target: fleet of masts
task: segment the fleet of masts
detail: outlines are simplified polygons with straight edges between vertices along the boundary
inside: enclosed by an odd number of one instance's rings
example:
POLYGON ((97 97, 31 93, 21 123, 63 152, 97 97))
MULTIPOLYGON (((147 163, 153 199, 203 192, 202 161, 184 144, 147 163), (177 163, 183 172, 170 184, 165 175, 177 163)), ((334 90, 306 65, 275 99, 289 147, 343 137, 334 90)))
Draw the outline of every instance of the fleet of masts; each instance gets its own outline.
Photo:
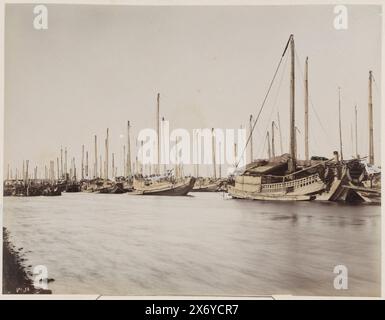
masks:
MULTIPOLYGON (((89 163, 89 152, 83 143, 81 146, 81 157, 80 180, 102 179, 107 180, 118 178, 118 167, 116 161, 116 154, 110 150, 110 131, 107 127, 104 142, 104 157, 98 152, 98 136, 94 135, 94 158, 92 173, 89 163)), ((297 162, 298 154, 297 135, 301 133, 296 125, 295 102, 295 46, 293 34, 288 41, 282 56, 288 51, 290 55, 290 77, 289 140, 289 153, 287 174, 293 174, 297 169, 297 162)), ((68 149, 61 147, 59 156, 54 160, 50 160, 48 166, 44 165, 44 179, 52 182, 61 180, 68 181, 79 181, 75 157, 71 157, 68 166, 68 149)), ((127 140, 123 147, 123 155, 122 176, 129 179, 136 175, 145 175, 145 167, 137 157, 132 162, 131 153, 130 121, 127 121, 127 140)), ((167 168, 165 164, 161 171, 161 143, 165 119, 160 117, 160 94, 158 93, 156 99, 156 116, 155 123, 157 135, 156 148, 156 163, 147 167, 147 174, 156 176, 167 173, 167 168)), ((304 72, 304 160, 310 164, 309 137, 309 60, 306 56, 304 72)), ((369 135, 368 164, 374 164, 373 100, 372 88, 373 80, 373 73, 369 70, 368 97, 368 121, 369 135)), ((282 136, 280 118, 277 111, 277 122, 272 120, 270 130, 266 131, 267 153, 268 159, 275 158, 277 154, 275 130, 278 130, 280 149, 280 154, 283 155, 282 136)), ((20 172, 17 167, 12 177, 12 169, 8 163, 7 180, 17 180, 22 179, 25 183, 30 179, 41 179, 37 165, 33 169, 33 174, 29 170, 29 160, 24 160, 22 166, 21 177, 19 177, 20 172)), ((212 159, 213 170, 211 175, 214 180, 222 179, 221 154, 216 155, 216 139, 214 127, 211 129, 212 159), (218 164, 219 168, 217 173, 218 164)), ((344 154, 342 132, 342 108, 341 89, 338 86, 338 122, 339 144, 339 159, 344 161, 344 154)), ((249 164, 255 160, 254 156, 253 133, 258 117, 249 115, 249 136, 248 140, 250 157, 249 164)), ((357 105, 354 106, 355 157, 359 159, 358 148, 358 126, 357 105)), ((183 164, 179 160, 177 151, 175 160, 174 175, 179 178, 184 176, 183 164)), ((194 176, 199 177, 200 173, 199 164, 195 164, 194 176)), ((236 160, 238 153, 238 146, 234 143, 234 155, 236 160)), ((353 129, 351 124, 351 138, 353 141, 353 129)), ((180 141, 178 136, 176 140, 177 146, 180 141)), ((141 147, 143 147, 143 141, 140 141, 141 147)), ((143 159, 143 153, 139 156, 143 159)), ((239 166, 239 162, 234 165, 239 166)))

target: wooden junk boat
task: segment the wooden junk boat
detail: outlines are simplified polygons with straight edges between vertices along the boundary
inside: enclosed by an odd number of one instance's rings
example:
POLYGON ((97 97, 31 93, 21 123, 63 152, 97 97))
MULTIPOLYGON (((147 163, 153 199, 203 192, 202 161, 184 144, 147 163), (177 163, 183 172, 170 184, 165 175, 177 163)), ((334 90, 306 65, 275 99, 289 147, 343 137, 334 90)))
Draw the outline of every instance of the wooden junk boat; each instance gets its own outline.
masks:
MULTIPOLYGON (((341 161, 336 150, 332 159, 320 157, 313 157, 309 160, 296 160, 296 145, 294 101, 294 39, 291 35, 284 51, 282 58, 290 45, 291 57, 290 114, 290 153, 277 157, 271 157, 267 160, 259 160, 251 162, 234 179, 234 186, 229 186, 228 192, 234 198, 261 200, 319 200, 353 202, 360 202, 378 204, 381 200, 381 169, 374 166, 372 107, 372 95, 371 91, 372 71, 369 72, 369 125, 370 129, 369 140, 369 163, 357 156, 353 159, 342 161, 341 111, 339 112, 340 144, 341 161)), ((305 154, 308 159, 308 105, 307 68, 308 62, 306 59, 305 80, 305 154)), ((252 140, 252 129, 248 141, 252 140)), ((255 127, 256 120, 251 128, 255 127)))
POLYGON ((126 193, 127 191, 124 187, 124 186, 123 182, 115 182, 109 181, 109 183, 104 184, 98 191, 99 193, 110 194, 119 194, 126 193))
POLYGON ((258 160, 248 164, 243 172, 239 175, 235 177, 235 186, 228 186, 228 192, 233 198, 259 200, 275 200, 284 201, 293 200, 297 201, 302 200, 314 200, 317 194, 321 193, 325 190, 326 186, 322 179, 324 172, 324 168, 326 161, 321 161, 317 160, 311 161, 311 165, 293 173, 287 173, 290 159, 289 153, 284 155, 266 160, 258 160))
POLYGON ((215 179, 211 178, 197 177, 193 189, 190 191, 195 192, 216 192, 221 190, 221 185, 222 187, 223 181, 220 179, 215 179))
POLYGON ((184 196, 188 194, 193 189, 195 181, 195 177, 191 177, 177 178, 168 176, 166 177, 157 177, 147 178, 136 176, 134 179, 134 193, 144 195, 155 195, 178 196, 184 196))
POLYGON ((325 176, 326 189, 323 193, 317 196, 317 200, 321 200, 345 202, 357 202, 373 204, 381 204, 381 173, 380 168, 374 166, 367 163, 365 159, 349 159, 351 160, 339 161, 340 162, 335 161, 329 164, 326 171, 325 176))
MULTIPOLYGON (((295 59, 294 36, 290 35, 282 55, 277 71, 286 52, 290 50, 291 57, 290 84, 290 153, 275 157, 274 152, 272 156, 267 160, 261 160, 253 161, 233 179, 235 179, 234 186, 228 186, 228 193, 234 198, 261 200, 272 200, 285 201, 292 200, 296 201, 303 200, 314 200, 318 194, 324 191, 325 185, 321 178, 325 161, 316 160, 312 163, 309 159, 303 168, 297 167, 296 149, 295 104, 295 59)), ((252 125, 250 122, 250 135, 246 144, 252 141, 252 134, 258 120, 258 116, 252 125)), ((271 84, 272 84, 275 78, 276 72, 271 84)), ((264 105, 263 103, 260 112, 261 112, 264 105)), ((254 159, 252 153, 250 158, 254 159)))
POLYGON ((162 175, 160 173, 160 99, 160 95, 158 92, 157 97, 157 112, 156 116, 157 140, 157 163, 155 166, 156 172, 153 176, 145 177, 141 174, 136 174, 133 178, 133 194, 148 195, 183 196, 185 196, 193 189, 196 179, 193 177, 186 177, 176 176, 172 174, 172 170, 169 170, 162 175))

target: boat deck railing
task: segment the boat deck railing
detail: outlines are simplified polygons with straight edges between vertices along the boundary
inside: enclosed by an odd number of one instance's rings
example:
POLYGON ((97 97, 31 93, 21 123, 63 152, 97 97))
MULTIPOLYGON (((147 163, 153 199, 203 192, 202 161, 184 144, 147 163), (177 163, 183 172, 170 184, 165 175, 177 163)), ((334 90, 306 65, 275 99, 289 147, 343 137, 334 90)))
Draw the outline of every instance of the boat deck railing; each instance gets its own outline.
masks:
POLYGON ((285 191, 290 188, 295 189, 302 188, 317 182, 321 181, 320 177, 319 177, 318 173, 299 179, 278 183, 262 184, 262 191, 265 192, 274 192, 285 191))

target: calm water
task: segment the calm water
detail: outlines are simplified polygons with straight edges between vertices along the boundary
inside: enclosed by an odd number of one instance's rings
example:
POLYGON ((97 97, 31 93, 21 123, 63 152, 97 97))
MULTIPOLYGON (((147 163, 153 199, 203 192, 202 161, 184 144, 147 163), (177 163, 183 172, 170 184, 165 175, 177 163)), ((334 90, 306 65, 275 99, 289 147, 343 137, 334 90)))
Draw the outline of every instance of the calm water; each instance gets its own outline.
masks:
POLYGON ((380 206, 350 206, 333 203, 302 202, 292 203, 261 202, 227 199, 220 193, 197 193, 187 197, 161 197, 151 196, 86 194, 65 194, 61 197, 16 198, 10 197, 4 199, 4 225, 9 229, 13 243, 18 247, 22 247, 28 265, 44 265, 48 267, 49 277, 56 280, 48 285, 56 294, 154 295, 254 295, 277 294, 317 295, 356 295, 371 296, 380 294, 380 206), (349 273, 349 290, 335 290, 333 286, 333 268, 340 264, 347 266, 349 273))

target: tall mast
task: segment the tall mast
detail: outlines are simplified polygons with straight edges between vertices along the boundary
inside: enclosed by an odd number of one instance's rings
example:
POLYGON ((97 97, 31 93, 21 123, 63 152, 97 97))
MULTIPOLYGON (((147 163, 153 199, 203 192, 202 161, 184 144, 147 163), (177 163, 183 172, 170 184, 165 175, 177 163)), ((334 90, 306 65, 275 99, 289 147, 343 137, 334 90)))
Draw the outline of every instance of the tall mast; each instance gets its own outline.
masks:
POLYGON ((282 133, 280 119, 279 112, 277 113, 278 127, 279 131, 280 147, 280 152, 282 156, 283 153, 282 137, 282 133))
POLYGON ((102 160, 102 156, 100 155, 99 159, 100 157, 100 170, 99 177, 102 178, 103 176, 103 167, 102 160))
POLYGON ((26 160, 26 171, 25 175, 26 179, 25 177, 26 180, 26 183, 28 183, 28 174, 29 160, 26 160))
MULTIPOLYGON (((200 154, 200 150, 198 150, 199 148, 199 134, 197 130, 196 133, 196 140, 195 138, 196 146, 196 150, 197 156, 200 156, 200 154)), ((198 160, 197 158, 196 169, 196 176, 198 179, 199 175, 199 167, 200 157, 199 158, 198 160)))
POLYGON ((236 169, 237 161, 237 143, 234 143, 234 169, 236 169))
POLYGON ((86 151, 86 161, 85 174, 88 179, 89 176, 89 166, 88 155, 88 151, 86 151))
POLYGON ((219 167, 219 179, 221 179, 221 173, 222 169, 221 164, 222 159, 221 156, 221 142, 218 143, 219 147, 218 161, 219 167))
MULTIPOLYGON (((166 143, 166 139, 169 138, 165 136, 165 120, 163 116, 162 118, 162 127, 161 125, 162 131, 161 129, 162 135, 161 139, 162 141, 162 145, 163 153, 167 152, 166 151, 166 147, 165 145, 166 143)), ((166 161, 164 161, 165 163, 163 165, 163 173, 166 174, 167 170, 166 161)))
POLYGON ((249 122, 250 138, 250 163, 253 162, 253 117, 254 116, 250 115, 249 122))
POLYGON ((66 180, 67 178, 67 155, 68 157, 67 151, 67 147, 65 147, 65 156, 64 169, 65 173, 64 174, 66 180))
POLYGON ((53 182, 54 178, 54 161, 50 160, 49 173, 49 179, 51 183, 53 182))
POLYGON ((70 180, 72 180, 73 176, 73 159, 71 159, 70 169, 69 173, 70 171, 69 176, 70 180))
POLYGON ((275 123, 276 122, 272 121, 272 130, 271 128, 272 132, 271 144, 272 148, 272 156, 274 159, 275 155, 275 136, 274 131, 275 123))
POLYGON ((355 105, 355 148, 356 158, 359 158, 358 151, 358 129, 357 112, 357 105, 355 105))
POLYGON ((95 158, 94 167, 94 178, 97 178, 98 176, 98 163, 97 146, 97 135, 95 135, 94 138, 94 160, 95 158))
POLYGON ((266 140, 267 138, 268 148, 268 159, 272 158, 271 157, 271 149, 270 140, 270 136, 269 131, 267 131, 266 140))
POLYGON ((84 145, 82 145, 82 151, 81 166, 81 178, 83 181, 84 177, 84 145))
POLYGON ((342 136, 341 119, 341 100, 340 89, 341 89, 339 86, 338 90, 339 94, 339 131, 340 147, 340 159, 343 160, 343 151, 342 136))
POLYGON ((144 143, 142 139, 141 142, 141 156, 140 171, 141 174, 144 175, 144 154, 143 145, 144 143))
POLYGON ((353 130, 353 124, 351 121, 350 126, 350 131, 351 147, 351 154, 353 158, 354 156, 354 145, 353 130))
POLYGON ((7 180, 11 179, 10 178, 10 166, 8 163, 7 168, 7 180))
POLYGON ((126 169, 126 173, 127 177, 130 177, 132 175, 131 168, 131 160, 130 143, 130 121, 127 121, 127 152, 126 169))
POLYGON ((57 180, 61 179, 60 178, 59 165, 59 159, 57 156, 57 180))
POLYGON ((294 37, 295 36, 291 35, 290 44, 291 59, 290 82, 290 159, 288 165, 288 171, 291 173, 296 170, 296 164, 295 141, 295 50, 294 37))
POLYGON ((308 80, 308 57, 306 57, 305 70, 305 122, 304 120, 305 126, 305 160, 309 160, 309 116, 308 112, 309 102, 308 80))
POLYGON ((63 179, 63 149, 61 145, 60 154, 60 175, 63 179))
POLYGON ((297 126, 295 128, 295 150, 296 158, 298 158, 298 149, 297 140, 298 142, 297 137, 297 133, 301 133, 300 132, 297 126))
POLYGON ((374 164, 374 143, 373 124, 373 111, 372 90, 372 79, 373 81, 372 71, 369 71, 369 95, 368 110, 369 130, 369 162, 370 164, 374 164))
POLYGON ((105 162, 106 160, 105 169, 105 179, 108 180, 109 174, 109 156, 109 128, 107 128, 106 139, 105 143, 106 151, 106 155, 105 162))
POLYGON ((157 164, 156 168, 155 173, 159 175, 160 171, 160 93, 158 93, 157 96, 157 108, 156 121, 157 139, 157 164))
POLYGON ((73 173, 74 181, 76 181, 77 180, 76 167, 75 159, 73 156, 73 173))
POLYGON ((216 178, 216 159, 215 150, 216 152, 215 147, 215 137, 214 128, 212 128, 212 153, 213 169, 213 176, 215 180, 216 178))
POLYGON ((122 174, 125 178, 127 176, 127 172, 126 159, 126 147, 127 146, 123 145, 123 165, 122 174))
POLYGON ((115 170, 114 157, 114 153, 112 153, 112 178, 115 178, 115 170))

